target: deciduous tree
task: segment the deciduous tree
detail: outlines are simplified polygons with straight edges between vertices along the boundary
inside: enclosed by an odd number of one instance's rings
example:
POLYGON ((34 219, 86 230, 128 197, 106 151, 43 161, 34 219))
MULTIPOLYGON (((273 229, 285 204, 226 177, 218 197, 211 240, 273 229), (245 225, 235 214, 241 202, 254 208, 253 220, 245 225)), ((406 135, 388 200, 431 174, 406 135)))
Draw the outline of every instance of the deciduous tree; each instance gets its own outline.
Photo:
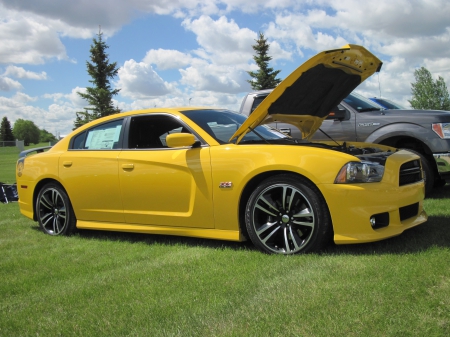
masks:
POLYGON ((51 133, 44 129, 41 129, 40 132, 40 140, 38 140, 42 143, 43 142, 53 142, 57 140, 55 136, 51 133))
POLYGON ((414 74, 416 82, 411 84, 412 98, 409 102, 414 109, 448 110, 450 110, 450 97, 444 79, 439 76, 437 80, 434 81, 430 72, 425 67, 421 67, 420 69, 415 70, 414 74))
POLYGON ((13 131, 14 137, 19 140, 23 140, 26 147, 32 143, 36 144, 39 143, 40 133, 39 129, 32 121, 20 119, 17 119, 14 124, 13 131))

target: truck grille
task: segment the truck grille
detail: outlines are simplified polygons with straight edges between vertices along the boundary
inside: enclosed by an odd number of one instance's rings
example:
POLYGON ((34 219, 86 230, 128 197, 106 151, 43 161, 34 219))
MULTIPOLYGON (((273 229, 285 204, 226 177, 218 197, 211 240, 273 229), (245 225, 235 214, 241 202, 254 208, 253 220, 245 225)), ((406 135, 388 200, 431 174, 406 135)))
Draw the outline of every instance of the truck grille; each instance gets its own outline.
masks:
POLYGON ((422 179, 422 172, 420 162, 420 160, 418 159, 403 164, 400 168, 399 181, 399 186, 402 186, 410 184, 421 181, 422 179))

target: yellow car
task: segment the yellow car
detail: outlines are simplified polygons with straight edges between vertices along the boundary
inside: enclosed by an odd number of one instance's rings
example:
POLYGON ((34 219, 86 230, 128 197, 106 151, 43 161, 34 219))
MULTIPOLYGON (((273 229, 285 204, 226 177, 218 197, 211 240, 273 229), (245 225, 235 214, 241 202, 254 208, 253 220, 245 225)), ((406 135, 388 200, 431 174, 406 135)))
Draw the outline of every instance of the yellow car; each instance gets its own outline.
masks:
POLYGON ((381 62, 363 47, 348 44, 341 49, 322 52, 306 62, 285 79, 258 107, 248 119, 231 111, 208 108, 159 108, 121 113, 96 120, 74 131, 46 152, 39 153, 23 152, 17 163, 17 182, 21 214, 37 221, 44 232, 51 235, 69 235, 78 229, 90 229, 186 236, 237 241, 249 239, 261 250, 270 253, 291 254, 319 250, 332 239, 338 244, 371 242, 395 236, 428 220, 423 207, 424 185, 419 157, 410 152, 373 144, 326 142, 313 142, 309 140, 333 108, 359 84, 381 67, 381 62), (303 139, 291 138, 265 124, 275 121, 289 122, 302 130, 303 139))

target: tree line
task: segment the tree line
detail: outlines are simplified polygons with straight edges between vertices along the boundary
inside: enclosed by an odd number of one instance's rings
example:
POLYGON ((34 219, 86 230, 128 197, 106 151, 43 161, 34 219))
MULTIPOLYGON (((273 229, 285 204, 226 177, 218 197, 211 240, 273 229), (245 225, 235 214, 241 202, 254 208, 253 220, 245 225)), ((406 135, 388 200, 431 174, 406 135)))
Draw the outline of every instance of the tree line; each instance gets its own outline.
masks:
POLYGON ((57 141, 56 137, 51 133, 44 129, 39 129, 31 120, 17 119, 14 124, 14 127, 11 127, 11 123, 6 116, 2 118, 0 126, 0 141, 8 141, 23 140, 26 146, 30 145, 31 143, 35 144, 45 142, 50 142, 57 141))

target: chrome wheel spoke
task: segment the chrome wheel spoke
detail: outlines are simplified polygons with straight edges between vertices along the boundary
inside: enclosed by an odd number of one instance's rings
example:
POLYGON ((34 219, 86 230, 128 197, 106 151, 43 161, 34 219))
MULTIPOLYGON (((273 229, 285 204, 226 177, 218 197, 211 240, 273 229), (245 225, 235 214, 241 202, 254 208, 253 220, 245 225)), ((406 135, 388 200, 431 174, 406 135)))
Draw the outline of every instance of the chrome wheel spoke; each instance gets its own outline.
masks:
POLYGON ((294 251, 298 251, 300 248, 301 242, 302 241, 297 232, 292 230, 292 227, 290 227, 289 230, 291 238, 291 240, 294 246, 294 251), (300 243, 297 243, 297 240, 300 241, 300 243))
POLYGON ((52 208, 52 204, 53 204, 51 201, 47 200, 47 196, 46 195, 42 195, 42 197, 40 201, 40 205, 44 206, 45 208, 50 209, 52 208))
POLYGON ((273 206, 264 196, 261 196, 258 200, 256 207, 266 213, 273 216, 277 216, 278 210, 278 209, 273 206), (262 205, 258 202, 262 201, 262 203, 268 206, 271 210, 265 208, 264 205, 262 205))
POLYGON ((284 228, 283 233, 284 241, 285 251, 286 253, 290 253, 291 251, 289 241, 288 235, 288 231, 287 228, 284 228))
POLYGON ((272 232, 263 239, 262 240, 263 243, 266 243, 273 235, 274 234, 280 229, 280 226, 277 226, 272 232))
POLYGON ((260 235, 264 232, 269 228, 273 227, 277 222, 271 222, 273 223, 268 222, 266 223, 262 226, 256 230, 256 232, 259 236, 260 235))

